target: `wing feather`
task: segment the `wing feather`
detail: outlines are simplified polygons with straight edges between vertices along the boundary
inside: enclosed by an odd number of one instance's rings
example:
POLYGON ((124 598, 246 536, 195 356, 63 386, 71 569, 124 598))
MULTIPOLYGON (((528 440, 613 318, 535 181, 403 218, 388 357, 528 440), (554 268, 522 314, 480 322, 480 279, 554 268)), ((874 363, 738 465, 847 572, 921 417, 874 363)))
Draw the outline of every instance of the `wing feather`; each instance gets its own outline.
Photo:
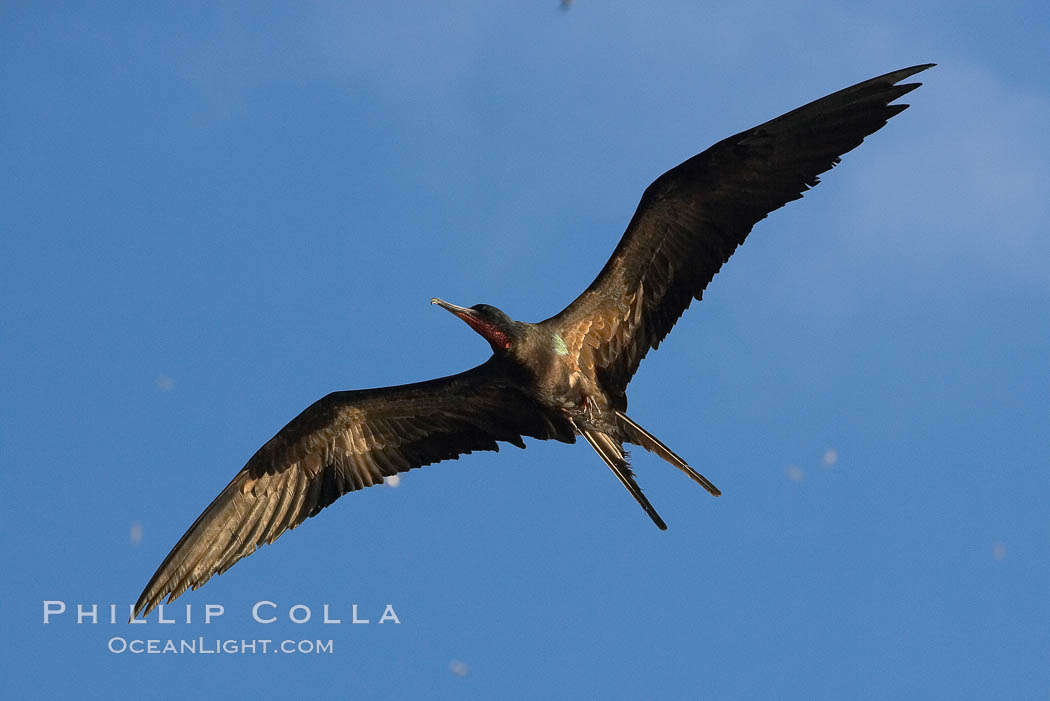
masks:
POLYGON ((546 321, 564 338, 570 354, 579 354, 583 363, 591 362, 606 390, 624 401, 625 387, 650 348, 655 350, 694 298, 699 300, 708 283, 760 220, 818 183, 820 174, 838 164, 840 156, 858 145, 908 105, 889 103, 921 85, 896 83, 933 65, 925 64, 888 73, 827 96, 724 140, 662 175, 647 188, 621 241, 593 283, 562 312, 546 321))
POLYGON ((189 589, 195 589, 267 543, 316 514, 345 493, 381 483, 387 476, 477 450, 498 450, 498 440, 524 447, 523 436, 575 442, 572 426, 520 391, 493 360, 461 374, 426 382, 379 389, 333 393, 314 403, 266 442, 196 520, 163 561, 135 605, 135 615, 147 615, 166 597, 169 603, 189 589))

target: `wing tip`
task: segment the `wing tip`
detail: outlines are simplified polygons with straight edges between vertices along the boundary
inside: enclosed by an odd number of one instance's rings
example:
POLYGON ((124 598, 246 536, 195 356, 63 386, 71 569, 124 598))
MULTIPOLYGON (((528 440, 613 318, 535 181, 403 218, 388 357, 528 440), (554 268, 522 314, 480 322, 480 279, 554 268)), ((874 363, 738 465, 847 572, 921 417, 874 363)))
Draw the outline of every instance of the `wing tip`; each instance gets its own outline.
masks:
POLYGON ((153 610, 158 605, 159 601, 151 598, 147 598, 144 592, 135 604, 128 622, 130 623, 140 618, 146 619, 153 610))
MULTIPOLYGON (((891 99, 896 99, 922 86, 923 82, 903 83, 899 82, 905 79, 936 66, 936 63, 927 63, 913 66, 888 73, 873 80, 876 81, 885 81, 888 86, 892 86, 896 95, 891 99)), ((898 112, 908 107, 910 105, 892 105, 900 108, 898 112)))
POLYGON ((909 90, 922 84, 920 83, 898 85, 902 80, 934 67, 938 64, 934 63, 926 63, 924 64, 919 64, 905 68, 892 71, 876 78, 873 81, 887 82, 891 85, 896 85, 909 88, 909 90))

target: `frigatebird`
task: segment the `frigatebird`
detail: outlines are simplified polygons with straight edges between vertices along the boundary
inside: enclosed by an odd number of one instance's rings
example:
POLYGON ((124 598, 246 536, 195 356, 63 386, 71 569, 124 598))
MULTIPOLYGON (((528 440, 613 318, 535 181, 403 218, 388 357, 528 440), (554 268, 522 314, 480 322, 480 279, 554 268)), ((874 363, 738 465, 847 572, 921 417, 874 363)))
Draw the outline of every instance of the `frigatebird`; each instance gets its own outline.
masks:
POLYGON ((135 615, 147 614, 166 597, 169 603, 190 588, 196 589, 240 560, 322 510, 345 493, 378 484, 397 473, 480 450, 498 451, 499 441, 525 448, 523 437, 574 443, 581 434, 660 529, 667 527, 635 481, 623 444, 639 445, 677 467, 715 496, 721 492, 684 460, 627 415, 626 387, 649 349, 656 349, 694 298, 699 300, 708 283, 760 220, 817 184, 823 173, 908 105, 890 103, 921 84, 899 82, 934 65, 924 64, 892 72, 841 90, 720 142, 660 176, 644 191, 637 209, 616 249, 591 285, 560 313, 539 323, 518 322, 486 303, 464 308, 437 298, 430 300, 466 322, 492 346, 492 357, 477 367, 452 376, 401 386, 330 393, 307 408, 260 448, 185 533, 159 567, 135 605, 135 615))

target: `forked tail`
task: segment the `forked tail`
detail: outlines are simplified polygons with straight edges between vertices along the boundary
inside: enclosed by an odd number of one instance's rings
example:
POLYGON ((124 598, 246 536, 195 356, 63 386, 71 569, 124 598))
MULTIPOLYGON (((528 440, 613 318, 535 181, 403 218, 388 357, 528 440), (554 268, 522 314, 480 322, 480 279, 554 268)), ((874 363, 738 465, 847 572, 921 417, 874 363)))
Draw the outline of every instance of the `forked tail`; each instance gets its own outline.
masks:
POLYGON ((705 477, 697 472, 680 457, 659 440, 623 413, 617 410, 616 414, 619 421, 619 427, 630 443, 641 446, 647 450, 656 454, 685 473, 714 496, 721 496, 720 490, 716 487, 705 477))
POLYGON ((607 434, 580 427, 581 432, 589 443, 614 473, 623 485, 643 508, 660 530, 666 530, 667 526, 644 495, 635 481, 621 443, 607 434))
MULTIPOLYGON (((577 425, 578 429, 592 447, 610 468, 624 486, 661 530, 666 530, 667 526, 643 493, 635 480, 622 445, 621 441, 604 432, 593 430, 577 425)), ((714 496, 720 496, 722 492, 707 479, 696 471, 658 439, 621 412, 616 411, 618 428, 626 441, 644 448, 654 453, 684 472, 714 496)))

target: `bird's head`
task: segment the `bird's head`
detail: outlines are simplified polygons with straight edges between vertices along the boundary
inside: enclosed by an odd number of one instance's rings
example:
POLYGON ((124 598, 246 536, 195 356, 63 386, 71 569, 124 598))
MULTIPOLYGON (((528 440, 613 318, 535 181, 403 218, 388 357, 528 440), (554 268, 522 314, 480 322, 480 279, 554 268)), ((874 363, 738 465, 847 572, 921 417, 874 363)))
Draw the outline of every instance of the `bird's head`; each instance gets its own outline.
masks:
POLYGON ((449 303, 439 298, 432 298, 431 303, 440 306, 466 322, 469 326, 488 341, 496 353, 504 353, 510 350, 516 341, 520 339, 522 333, 520 324, 512 319, 501 310, 493 306, 485 304, 478 304, 471 307, 463 307, 449 303))

